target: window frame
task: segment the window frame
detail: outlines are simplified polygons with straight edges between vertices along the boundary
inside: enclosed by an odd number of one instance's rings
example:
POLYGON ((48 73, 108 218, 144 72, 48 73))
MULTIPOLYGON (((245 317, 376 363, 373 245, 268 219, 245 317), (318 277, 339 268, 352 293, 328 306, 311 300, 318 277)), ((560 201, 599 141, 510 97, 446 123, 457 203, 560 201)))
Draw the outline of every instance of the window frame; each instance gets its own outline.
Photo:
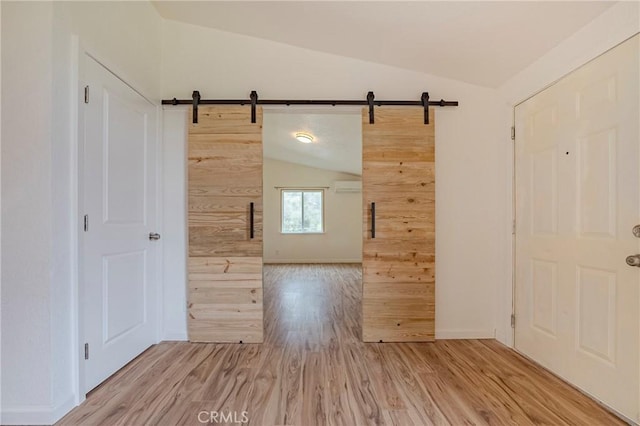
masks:
POLYGON ((283 235, 317 235, 326 233, 325 220, 325 188, 303 188, 289 187, 280 189, 280 233, 283 235), (290 232, 285 231, 283 227, 284 215, 284 194, 287 192, 302 192, 301 203, 301 211, 302 223, 304 223, 304 193, 308 192, 321 193, 321 231, 312 231, 290 232))

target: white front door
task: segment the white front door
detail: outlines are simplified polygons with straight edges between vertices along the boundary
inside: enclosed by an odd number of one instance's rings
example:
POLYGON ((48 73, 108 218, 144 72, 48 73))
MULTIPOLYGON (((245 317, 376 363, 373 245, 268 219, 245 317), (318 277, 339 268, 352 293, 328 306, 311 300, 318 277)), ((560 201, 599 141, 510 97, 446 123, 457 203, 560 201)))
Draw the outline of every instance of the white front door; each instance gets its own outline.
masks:
POLYGON ((634 236, 632 230, 640 221, 639 50, 639 37, 636 36, 577 70, 542 92, 516 107, 516 233, 515 348, 630 419, 640 421, 639 407, 640 369, 639 346, 640 324, 640 268, 627 265, 626 257, 640 253, 640 238, 634 236))
POLYGON ((156 259, 159 241, 150 241, 149 234, 156 231, 156 150, 157 146, 156 107, 87 55, 84 59, 84 84, 89 87, 88 103, 84 104, 84 141, 82 161, 82 202, 86 223, 82 238, 83 325, 85 340, 88 345, 88 356, 85 367, 85 391, 89 391, 157 341, 157 292, 156 259))

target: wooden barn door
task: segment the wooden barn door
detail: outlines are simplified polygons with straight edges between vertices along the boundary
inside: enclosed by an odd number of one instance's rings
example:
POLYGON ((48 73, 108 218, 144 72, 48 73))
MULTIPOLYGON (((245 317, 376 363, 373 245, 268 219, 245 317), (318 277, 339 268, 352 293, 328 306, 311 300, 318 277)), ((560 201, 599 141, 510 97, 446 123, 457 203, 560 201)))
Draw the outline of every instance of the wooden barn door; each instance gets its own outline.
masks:
POLYGON ((435 337, 435 151, 433 110, 430 111, 430 125, 424 125, 424 115, 422 109, 382 108, 375 109, 375 124, 369 124, 368 109, 363 110, 363 202, 364 214, 363 269, 363 340, 370 342, 432 341, 435 337))
POLYGON ((262 110, 258 107, 256 124, 251 124, 251 109, 247 106, 200 106, 197 124, 189 124, 188 172, 188 226, 189 230, 188 269, 188 324, 189 340, 195 342, 233 342, 258 343, 263 341, 262 238, 262 110))

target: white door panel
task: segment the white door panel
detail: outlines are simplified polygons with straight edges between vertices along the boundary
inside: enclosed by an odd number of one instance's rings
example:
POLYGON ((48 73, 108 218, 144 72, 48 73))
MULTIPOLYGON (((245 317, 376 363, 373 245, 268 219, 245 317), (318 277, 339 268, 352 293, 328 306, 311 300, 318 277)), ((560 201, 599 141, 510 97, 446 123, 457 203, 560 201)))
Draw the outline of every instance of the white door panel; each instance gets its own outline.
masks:
POLYGON ((89 103, 84 105, 83 196, 84 214, 88 215, 88 229, 83 234, 84 332, 89 348, 89 357, 85 366, 85 391, 90 390, 147 348, 156 341, 156 277, 155 272, 157 243, 149 240, 149 232, 156 232, 156 158, 156 108, 145 99, 91 58, 85 57, 85 83, 89 88, 89 103))
POLYGON ((638 35, 579 69, 544 91, 516 107, 516 316, 515 345, 517 349, 634 421, 640 421, 640 268, 630 267, 625 262, 626 256, 640 252, 640 239, 633 236, 632 228, 640 222, 640 205, 639 56, 638 35))

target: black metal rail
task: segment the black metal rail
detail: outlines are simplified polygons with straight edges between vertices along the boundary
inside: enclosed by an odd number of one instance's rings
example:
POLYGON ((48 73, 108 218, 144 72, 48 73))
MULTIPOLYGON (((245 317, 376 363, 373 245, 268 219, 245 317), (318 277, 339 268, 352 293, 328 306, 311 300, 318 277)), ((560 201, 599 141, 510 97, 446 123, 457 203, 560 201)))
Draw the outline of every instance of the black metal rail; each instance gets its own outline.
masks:
POLYGON ((375 121, 374 110, 374 106, 419 106, 424 108, 424 123, 429 125, 429 106, 436 106, 440 107, 455 106, 459 105, 458 101, 446 101, 442 99, 438 101, 430 101, 428 92, 422 92, 420 100, 413 101, 409 100, 375 100, 374 92, 368 92, 366 100, 260 100, 256 91, 252 91, 249 99, 202 99, 199 91, 192 92, 192 99, 176 99, 162 100, 162 105, 192 105, 193 109, 193 123, 198 123, 198 105, 251 105, 251 122, 256 123, 256 105, 284 105, 288 106, 297 105, 315 105, 338 106, 369 106, 369 121, 372 125, 375 121))

